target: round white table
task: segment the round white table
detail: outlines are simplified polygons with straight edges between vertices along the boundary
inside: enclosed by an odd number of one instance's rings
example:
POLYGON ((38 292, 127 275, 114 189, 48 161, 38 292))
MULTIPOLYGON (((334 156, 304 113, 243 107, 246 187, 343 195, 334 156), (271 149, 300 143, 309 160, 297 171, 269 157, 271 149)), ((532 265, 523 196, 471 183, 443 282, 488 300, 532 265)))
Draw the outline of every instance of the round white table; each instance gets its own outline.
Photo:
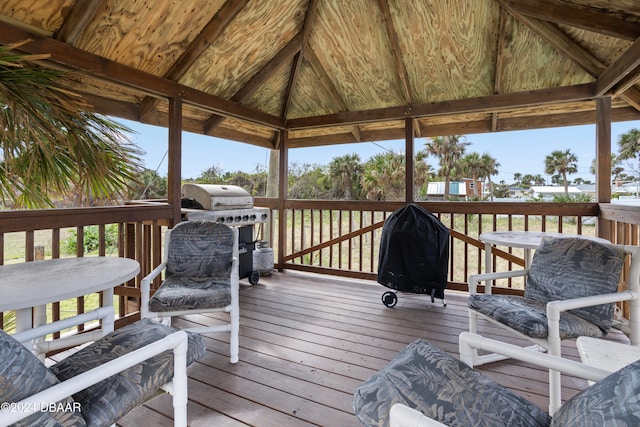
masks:
POLYGON ((16 333, 32 327, 32 319, 31 308, 37 307, 71 298, 104 291, 104 306, 113 306, 113 288, 135 277, 140 271, 139 263, 133 259, 118 257, 80 257, 43 260, 0 266, 0 312, 16 310, 16 333))
POLYGON ((500 231, 496 232, 488 232, 480 234, 479 240, 485 243, 485 272, 490 273, 492 269, 491 256, 491 246, 506 246, 520 248, 524 248, 524 252, 525 268, 528 268, 531 260, 531 250, 539 247, 543 237, 555 237, 566 238, 575 237, 593 240, 602 243, 610 244, 611 242, 605 239, 597 237, 583 235, 563 233, 528 231, 500 231))

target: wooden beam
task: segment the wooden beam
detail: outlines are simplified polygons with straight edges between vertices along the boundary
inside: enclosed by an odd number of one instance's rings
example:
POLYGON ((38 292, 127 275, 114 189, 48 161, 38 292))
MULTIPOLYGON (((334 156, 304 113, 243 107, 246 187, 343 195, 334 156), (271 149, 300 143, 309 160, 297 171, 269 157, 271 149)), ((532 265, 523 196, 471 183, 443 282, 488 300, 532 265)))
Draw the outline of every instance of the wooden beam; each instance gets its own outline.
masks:
MULTIPOLYGON (((498 132, 582 125, 595 124, 595 111, 585 111, 583 112, 554 114, 550 115, 525 116, 499 119, 496 131, 498 132)), ((288 140, 290 148, 297 148, 354 143, 364 141, 396 140, 404 138, 405 132, 401 126, 397 128, 372 131, 363 130, 359 141, 349 132, 332 134, 323 136, 291 138, 288 140)), ((484 120, 461 121, 435 125, 421 126, 420 133, 421 137, 429 137, 446 135, 486 133, 491 132, 492 118, 484 120)), ((625 121, 640 120, 640 112, 630 107, 625 107, 612 110, 612 120, 616 122, 625 121)))
POLYGON ((62 25, 54 36, 58 40, 62 41, 74 47, 77 41, 93 18, 98 10, 102 7, 106 0, 83 0, 81 7, 71 7, 68 16, 65 17, 62 25))
POLYGON ((638 78, 640 70, 640 38, 638 38, 635 42, 606 69, 599 77, 596 82, 596 95, 600 96, 604 95, 625 79, 629 78, 632 85, 638 78))
POLYGON ((169 103, 168 145, 168 202, 173 208, 173 216, 170 227, 178 223, 181 218, 181 169, 182 137, 182 103, 180 98, 170 98, 169 103))
POLYGON ((594 7, 550 0, 503 0, 509 8, 524 15, 533 17, 560 24, 576 27, 595 32, 629 40, 634 40, 640 37, 640 25, 635 21, 624 19, 623 10, 616 15, 611 13, 603 13, 601 8, 594 7))
MULTIPOLYGON (((243 8, 247 4, 247 0, 228 0, 207 24, 194 40, 184 51, 180 57, 176 60, 165 74, 164 77, 173 81, 179 81, 204 52, 215 42, 243 8)), ((150 97, 146 97, 141 103, 140 112, 142 121, 157 105, 157 99, 150 97)))
POLYGON ((593 83, 561 87, 513 93, 492 95, 411 106, 407 107, 395 107, 353 112, 343 112, 320 116, 288 120, 287 125, 289 130, 347 125, 394 120, 403 120, 407 117, 419 118, 480 112, 506 111, 511 109, 555 104, 565 102, 589 100, 593 99, 594 87, 593 83))
POLYGON ((611 200, 611 107, 611 97, 604 97, 596 99, 596 203, 609 203, 611 200))
POLYGON ((280 129, 284 127, 284 120, 280 118, 198 90, 185 86, 164 78, 136 69, 79 49, 51 38, 29 33, 19 28, 4 22, 0 22, 0 44, 9 44, 27 40, 31 41, 19 47, 21 51, 32 54, 50 54, 52 62, 60 64, 71 71, 114 84, 130 88, 150 96, 161 97, 181 97, 184 103, 191 105, 206 111, 236 118, 273 129, 280 129))
POLYGON ((286 237, 287 223, 287 215, 285 207, 287 198, 288 188, 288 131, 284 130, 280 132, 279 149, 279 172, 278 195, 278 240, 277 244, 278 250, 278 261, 279 270, 283 272, 284 266, 284 256, 287 250, 287 241, 286 237))
POLYGON ((410 104, 414 103, 413 91, 411 87, 408 73, 402 57, 398 35, 393 24, 392 16, 388 5, 387 0, 378 0, 378 4, 382 14, 391 49, 395 62, 397 73, 400 79, 405 99, 405 103, 410 104))
POLYGON ((414 149, 415 145, 414 132, 414 123, 412 118, 407 118, 405 121, 405 203, 412 203, 415 199, 415 164, 414 149))

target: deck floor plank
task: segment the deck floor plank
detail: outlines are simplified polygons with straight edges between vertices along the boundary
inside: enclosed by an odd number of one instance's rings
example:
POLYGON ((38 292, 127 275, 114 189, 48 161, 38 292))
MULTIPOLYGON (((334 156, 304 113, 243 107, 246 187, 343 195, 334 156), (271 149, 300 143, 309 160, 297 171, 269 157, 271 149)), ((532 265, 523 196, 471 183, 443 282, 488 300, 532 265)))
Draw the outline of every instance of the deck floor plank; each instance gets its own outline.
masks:
MULTIPOLYGON (((206 334, 207 354, 189 369, 189 424, 193 426, 207 425, 226 426, 359 426, 351 408, 351 399, 356 388, 397 354, 404 346, 418 338, 428 340, 458 358, 458 334, 468 329, 467 294, 450 291, 446 292, 447 307, 438 300, 432 303, 429 296, 400 292, 398 305, 391 310, 382 304, 381 296, 387 289, 375 283, 288 271, 262 277, 257 285, 251 286, 242 280, 241 292, 240 363, 233 365, 228 362, 228 334, 206 334)), ((486 375, 546 410, 548 403, 548 371, 526 363, 509 360, 478 367, 486 375)), ((161 396, 134 410, 117 424, 124 426, 134 425, 142 420, 157 420, 159 425, 171 425, 172 410, 170 396, 161 396)), ((225 319, 225 314, 188 315, 172 320, 175 326, 184 328, 201 324, 216 324, 225 319)), ((480 328, 481 334, 517 344, 526 343, 498 327, 483 323, 480 328)), ((587 386, 585 380, 562 376, 563 398, 571 397, 587 386)), ((578 359, 574 342, 563 342, 563 356, 578 359)), ((625 340, 614 332, 611 339, 625 340)))

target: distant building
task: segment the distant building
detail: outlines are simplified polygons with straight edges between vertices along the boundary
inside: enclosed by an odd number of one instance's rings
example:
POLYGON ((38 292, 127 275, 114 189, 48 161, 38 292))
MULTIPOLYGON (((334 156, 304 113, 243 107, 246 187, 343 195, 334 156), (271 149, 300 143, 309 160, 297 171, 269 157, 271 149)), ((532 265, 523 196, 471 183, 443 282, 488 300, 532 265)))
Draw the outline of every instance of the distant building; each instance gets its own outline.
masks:
MULTIPOLYGON (((473 179, 463 179, 463 181, 451 181, 449 184, 449 195, 462 198, 466 200, 475 196, 473 179)), ((438 182, 429 182, 427 188, 427 198, 432 199, 444 199, 445 182, 438 182)), ((478 186, 478 194, 481 198, 483 189, 483 182, 479 180, 474 184, 478 186)))
MULTIPOLYGON (((531 197, 535 198, 539 198, 551 200, 554 196, 559 195, 565 194, 565 190, 564 186, 532 186, 529 193, 531 197)), ((568 186, 568 195, 577 195, 583 193, 580 189, 574 186, 568 186)))

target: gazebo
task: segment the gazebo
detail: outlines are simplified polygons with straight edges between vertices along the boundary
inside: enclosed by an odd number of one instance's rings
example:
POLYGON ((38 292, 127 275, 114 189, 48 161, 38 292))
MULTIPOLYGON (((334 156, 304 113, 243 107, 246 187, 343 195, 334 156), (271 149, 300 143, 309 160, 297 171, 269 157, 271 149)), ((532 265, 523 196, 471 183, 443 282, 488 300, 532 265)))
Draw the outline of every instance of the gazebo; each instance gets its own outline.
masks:
MULTIPOLYGON (((136 319, 139 280, 160 263, 162 230, 181 219, 181 150, 183 130, 268 148, 280 162, 270 171, 278 174, 278 196, 255 198, 256 205, 271 208, 270 230, 278 269, 338 275, 353 279, 373 279, 376 267, 375 237, 388 213, 414 200, 414 159, 406 156, 405 200, 398 202, 308 201, 287 199, 287 158, 289 149, 404 138, 406 154, 415 152, 415 138, 590 124, 595 124, 597 163, 595 203, 554 203, 422 202, 451 229, 452 251, 460 247, 465 256, 451 258, 449 288, 466 291, 466 276, 482 270, 485 245, 477 239, 484 227, 497 228, 497 217, 506 217, 509 229, 534 229, 563 232, 571 224, 572 232, 583 233, 584 218, 596 218, 598 235, 620 244, 639 244, 640 209, 611 205, 611 122, 640 119, 640 3, 635 0, 321 0, 182 0, 7 0, 0 2, 0 44, 23 42, 21 52, 50 55, 41 65, 67 71, 76 82, 76 88, 97 113, 165 127, 169 184, 168 201, 112 207, 0 212, 0 242, 13 232, 25 232, 25 261, 33 260, 39 232, 48 233, 52 257, 60 257, 61 229, 75 226, 81 241, 84 225, 99 225, 101 232, 100 254, 105 254, 104 226, 119 223, 118 255, 140 260, 140 276, 115 290, 120 299, 118 326, 136 319)), ((327 390, 338 386, 314 383, 313 373, 302 375, 324 401, 320 409, 308 405, 308 398, 282 399, 289 409, 276 409, 278 423, 305 414, 307 422, 321 424, 326 406, 341 406, 356 380, 388 360, 398 347, 391 331, 374 337, 376 329, 362 324, 338 334, 362 355, 344 358, 354 365, 366 359, 366 367, 339 366, 340 373, 331 369, 342 354, 334 349, 312 368, 333 372, 344 389, 338 397, 327 390), (358 333, 371 339, 373 349, 354 338, 358 333)), ((314 310, 299 290, 307 280, 291 274, 286 285, 270 279, 289 305, 314 310)), ((369 289, 356 289, 348 300, 361 319, 368 319, 375 303, 368 300, 369 289)), ((283 308, 270 290, 258 289, 244 298, 257 308, 261 297, 273 312, 283 308)), ((310 291, 329 304, 339 304, 330 293, 345 290, 340 282, 317 285, 310 291)), ((271 397, 269 387, 285 375, 278 371, 277 379, 249 387, 251 404, 271 397)), ((320 325, 309 325, 317 335, 328 334, 323 316, 340 323, 340 309, 319 308, 320 325)), ((493 262, 525 265, 518 253, 493 248, 493 262)), ((203 384, 222 370, 226 379, 231 374, 213 360, 196 374, 203 384)), ((261 357, 260 335, 251 337, 259 372, 280 370, 261 357)), ((225 403, 239 400, 232 385, 250 380, 232 378, 222 398, 225 403)), ((252 405, 245 403, 228 411, 230 419, 252 405)), ((460 323, 453 314, 441 322, 443 328, 460 323)), ((243 327, 247 328, 272 314, 260 313, 243 327)), ((194 390, 207 398, 216 384, 194 390)), ((396 311, 392 322, 406 321, 409 314, 396 311)), ((304 359, 302 352, 285 350, 287 357, 304 359)), ((456 352, 448 337, 442 337, 441 345, 456 352)), ((326 410, 352 419, 342 408, 326 410)), ((146 420, 147 408, 132 421, 146 420)), ((298 311, 294 317, 302 322, 308 314, 298 311)), ((522 292, 509 284, 505 292, 522 292)), ((284 341, 301 342, 289 335, 284 341)), ((76 256, 84 256, 81 243, 76 256)), ((411 300, 411 311, 419 305, 411 300)))

